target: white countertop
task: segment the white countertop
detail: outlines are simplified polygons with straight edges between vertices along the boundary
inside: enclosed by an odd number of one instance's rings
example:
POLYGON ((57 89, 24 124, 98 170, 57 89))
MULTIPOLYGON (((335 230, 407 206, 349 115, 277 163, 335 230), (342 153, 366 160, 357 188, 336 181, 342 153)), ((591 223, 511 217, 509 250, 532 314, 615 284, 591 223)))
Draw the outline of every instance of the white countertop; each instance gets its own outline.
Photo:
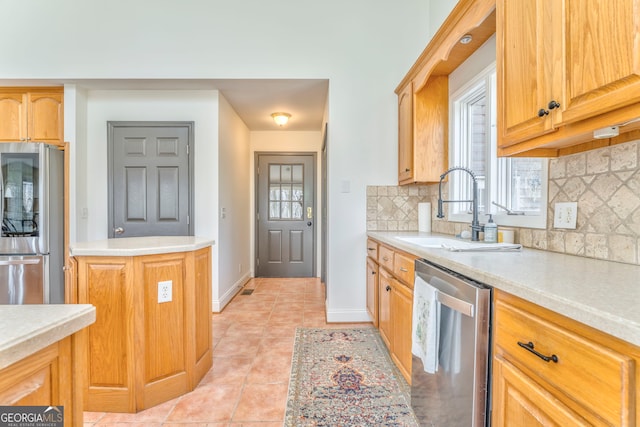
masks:
POLYGON ((524 248, 521 252, 454 252, 444 249, 425 248, 394 238, 398 236, 428 236, 432 234, 413 232, 370 232, 366 234, 377 240, 421 257, 488 285, 512 294, 636 345, 640 346, 640 266, 524 248))
POLYGON ((88 304, 48 304, 46 305, 0 305, 0 366, 0 370, 74 333, 95 322, 96 316, 95 306, 88 304))
POLYGON ((191 236, 152 236, 150 237, 140 237, 120 238, 86 242, 78 242, 70 245, 70 252, 71 256, 134 256, 193 251, 216 244, 214 240, 191 236))

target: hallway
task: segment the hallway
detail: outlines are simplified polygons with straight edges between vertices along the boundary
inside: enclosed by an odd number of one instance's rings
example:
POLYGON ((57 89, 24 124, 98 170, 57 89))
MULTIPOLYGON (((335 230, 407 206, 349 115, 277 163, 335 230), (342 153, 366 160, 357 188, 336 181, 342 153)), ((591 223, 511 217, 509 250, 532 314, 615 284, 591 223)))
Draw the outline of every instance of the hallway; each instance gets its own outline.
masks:
POLYGON ((249 281, 243 290, 254 290, 248 295, 238 294, 220 314, 214 314, 212 319, 213 337, 213 367, 194 391, 185 395, 136 414, 127 414, 84 412, 84 426, 106 427, 156 426, 221 427, 281 427, 284 419, 295 332, 297 327, 342 328, 352 326, 363 326, 371 324, 327 324, 325 320, 325 288, 318 278, 258 278, 249 281))

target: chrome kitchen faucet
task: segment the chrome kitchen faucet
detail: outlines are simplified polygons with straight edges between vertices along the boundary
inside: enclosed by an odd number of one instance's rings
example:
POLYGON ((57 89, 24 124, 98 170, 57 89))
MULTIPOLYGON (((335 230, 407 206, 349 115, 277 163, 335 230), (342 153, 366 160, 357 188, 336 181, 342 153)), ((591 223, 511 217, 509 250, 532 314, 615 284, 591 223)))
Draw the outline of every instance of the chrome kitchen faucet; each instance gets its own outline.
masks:
POLYGON ((460 203, 472 203, 471 241, 479 241, 479 233, 484 230, 484 226, 480 225, 478 218, 478 186, 476 176, 470 169, 463 167, 452 167, 442 174, 440 178, 438 193, 438 209, 437 218, 444 218, 443 209, 443 203, 451 203, 455 202, 460 203), (456 170, 463 171, 467 173, 471 176, 473 184, 472 185, 472 200, 442 200, 442 181, 448 174, 456 170))

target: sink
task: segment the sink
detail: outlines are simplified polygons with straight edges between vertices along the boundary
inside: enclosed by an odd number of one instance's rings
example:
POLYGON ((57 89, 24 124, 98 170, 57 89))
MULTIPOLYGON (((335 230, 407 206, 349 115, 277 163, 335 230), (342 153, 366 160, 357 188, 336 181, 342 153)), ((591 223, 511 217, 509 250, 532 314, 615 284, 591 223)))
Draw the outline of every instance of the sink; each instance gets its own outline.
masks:
POLYGON ((396 239, 412 244, 426 248, 442 248, 451 251, 461 252, 490 251, 520 251, 523 246, 519 244, 499 243, 471 242, 472 241, 451 238, 430 236, 415 236, 411 237, 400 236, 396 236, 396 239))
POLYGON ((427 248, 441 248, 445 245, 451 245, 459 241, 458 239, 430 236, 429 237, 425 236, 418 237, 416 236, 410 237, 406 237, 398 236, 397 239, 403 241, 420 246, 427 248))

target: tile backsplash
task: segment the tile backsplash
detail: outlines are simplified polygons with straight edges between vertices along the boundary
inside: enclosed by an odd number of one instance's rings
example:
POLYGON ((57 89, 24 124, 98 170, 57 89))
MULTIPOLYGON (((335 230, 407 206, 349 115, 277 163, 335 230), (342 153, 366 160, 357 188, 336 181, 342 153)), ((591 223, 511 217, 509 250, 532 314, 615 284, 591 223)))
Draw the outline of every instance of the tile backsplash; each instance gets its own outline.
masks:
MULTIPOLYGON (((549 166, 549 199, 546 229, 518 228, 515 239, 526 247, 640 265, 640 140, 557 158, 551 159, 549 166), (576 230, 557 229, 553 228, 554 206, 558 202, 578 202, 576 230)), ((456 234, 469 227, 467 223, 456 223, 436 219, 438 185, 419 186, 367 186, 367 230, 390 231, 418 230, 418 202, 432 202, 432 231, 447 234, 456 234)))

